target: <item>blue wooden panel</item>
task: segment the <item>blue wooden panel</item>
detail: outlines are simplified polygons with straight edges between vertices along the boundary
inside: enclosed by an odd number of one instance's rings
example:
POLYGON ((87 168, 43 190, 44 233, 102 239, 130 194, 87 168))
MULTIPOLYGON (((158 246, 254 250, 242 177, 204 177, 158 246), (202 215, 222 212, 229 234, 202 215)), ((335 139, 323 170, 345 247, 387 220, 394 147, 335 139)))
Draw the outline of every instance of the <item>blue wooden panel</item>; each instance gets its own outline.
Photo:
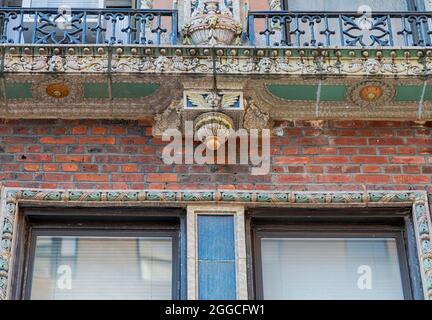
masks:
POLYGON ((198 260, 235 260, 234 222, 234 216, 214 216, 198 215, 198 260))
POLYGON ((236 282, 235 261, 198 261, 198 279, 199 283, 198 288, 198 296, 200 300, 236 300, 236 282))

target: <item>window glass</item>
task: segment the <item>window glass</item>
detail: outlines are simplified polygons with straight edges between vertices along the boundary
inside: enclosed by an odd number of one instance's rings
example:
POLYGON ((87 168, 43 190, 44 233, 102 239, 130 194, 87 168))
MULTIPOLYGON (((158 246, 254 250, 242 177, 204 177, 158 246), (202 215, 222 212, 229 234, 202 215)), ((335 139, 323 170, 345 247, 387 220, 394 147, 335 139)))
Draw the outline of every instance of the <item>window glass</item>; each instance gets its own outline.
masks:
POLYGON ((105 7, 108 8, 132 8, 132 1, 130 0, 105 0, 105 7))
POLYGON ((92 299, 100 300, 109 299, 172 299, 172 286, 173 246, 171 237, 144 238, 132 237, 59 237, 37 236, 31 290, 31 299, 51 299, 55 300, 92 299))
MULTIPOLYGON (((156 9, 172 9, 174 1, 172 0, 153 0, 153 8, 156 9)), ((146 0, 141 0, 144 1, 146 0)))
POLYGON ((261 243, 263 294, 265 299, 404 299, 396 240, 391 238, 377 238, 371 239, 357 238, 262 238, 261 243))
POLYGON ((39 8, 57 8, 62 6, 64 7, 65 6, 73 8, 98 8, 99 6, 99 0, 70 0, 66 1, 62 0, 31 0, 30 7, 39 8))
POLYGON ((379 11, 408 11, 408 1, 406 0, 335 0, 310 0, 306 1, 302 0, 286 0, 288 4, 288 10, 299 11, 357 11, 359 7, 364 5, 369 6, 372 10, 379 11))
POLYGON ((20 7, 22 4, 22 0, 0 0, 0 5, 6 7, 20 7))
POLYGON ((151 1, 141 0, 136 1, 132 0, 107 0, 103 1, 97 0, 67 0, 69 1, 61 0, 26 0, 30 2, 30 7, 49 8, 56 8, 60 6, 67 6, 73 8, 97 8, 103 6, 107 8, 143 8, 147 9, 152 3, 154 9, 172 9, 173 5, 173 0, 155 0, 151 1))

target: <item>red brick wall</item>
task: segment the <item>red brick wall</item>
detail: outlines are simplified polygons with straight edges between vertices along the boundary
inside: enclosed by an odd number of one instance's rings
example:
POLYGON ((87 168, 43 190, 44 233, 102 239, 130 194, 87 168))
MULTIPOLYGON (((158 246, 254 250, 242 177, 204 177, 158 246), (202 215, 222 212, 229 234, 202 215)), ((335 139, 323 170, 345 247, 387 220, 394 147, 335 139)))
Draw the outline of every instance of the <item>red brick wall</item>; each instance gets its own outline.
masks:
POLYGON ((249 176, 250 167, 245 165, 224 166, 220 165, 165 165, 160 158, 165 143, 151 136, 151 126, 135 121, 92 120, 78 121, 54 120, 10 120, 0 122, 0 183, 7 186, 46 188, 80 188, 139 189, 143 188, 198 189, 224 188, 278 190, 350 190, 379 189, 415 189, 432 191, 431 183, 432 173, 432 127, 417 127, 414 123, 379 121, 374 122, 354 121, 342 121, 326 122, 321 129, 313 128, 305 122, 289 123, 284 136, 272 138, 272 159, 271 174, 263 176, 249 176))

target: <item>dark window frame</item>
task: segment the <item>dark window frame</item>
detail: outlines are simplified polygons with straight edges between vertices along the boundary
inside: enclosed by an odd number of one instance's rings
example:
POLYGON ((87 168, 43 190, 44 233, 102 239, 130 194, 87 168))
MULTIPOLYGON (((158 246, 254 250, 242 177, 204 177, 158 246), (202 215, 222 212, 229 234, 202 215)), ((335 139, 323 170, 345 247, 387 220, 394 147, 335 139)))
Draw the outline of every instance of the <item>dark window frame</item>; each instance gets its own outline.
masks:
POLYGON ((251 299, 264 299, 263 292, 261 251, 260 238, 276 236, 306 238, 316 237, 320 238, 331 237, 363 237, 367 238, 371 236, 387 237, 396 239, 404 295, 404 299, 410 300, 414 299, 419 300, 424 299, 423 294, 414 228, 412 224, 412 208, 325 208, 321 209, 295 208, 266 208, 264 209, 251 209, 247 211, 246 220, 246 241, 248 261, 248 292, 251 299))
POLYGON ((186 299, 186 258, 185 211, 180 209, 166 208, 109 208, 105 207, 99 208, 36 208, 21 208, 18 214, 18 229, 15 234, 16 252, 12 272, 12 299, 29 299, 31 294, 31 283, 34 260, 36 237, 41 235, 60 236, 95 236, 121 236, 148 237, 152 236, 171 237, 173 242, 172 300, 186 299))

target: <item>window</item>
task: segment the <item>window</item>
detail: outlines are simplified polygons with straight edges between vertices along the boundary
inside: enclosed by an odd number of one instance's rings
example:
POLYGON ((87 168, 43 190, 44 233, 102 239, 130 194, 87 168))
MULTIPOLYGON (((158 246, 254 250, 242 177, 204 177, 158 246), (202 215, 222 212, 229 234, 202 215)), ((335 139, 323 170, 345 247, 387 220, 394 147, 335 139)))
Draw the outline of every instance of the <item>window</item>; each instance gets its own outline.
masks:
POLYGON ((154 216, 147 209, 145 212, 133 211, 134 215, 127 216, 130 210, 122 215, 117 215, 115 210, 108 210, 106 217, 101 209, 97 217, 91 215, 95 211, 86 209, 87 215, 82 217, 68 210, 67 219, 60 218, 60 213, 47 215, 38 210, 26 210, 24 215, 27 222, 19 241, 23 252, 20 264, 17 268, 22 278, 17 285, 16 298, 43 300, 69 300, 82 299, 111 300, 131 299, 148 300, 180 299, 180 240, 179 229, 183 215, 176 211, 167 210, 166 215, 154 216))
POLYGON ((358 8, 365 5, 370 7, 374 11, 411 11, 415 11, 416 7, 421 11, 425 8, 419 3, 423 1, 418 1, 418 5, 416 6, 416 0, 352 0, 348 1, 344 0, 312 0, 308 1, 300 0, 282 0, 282 6, 285 10, 296 11, 358 11, 358 8))
POLYGON ((56 8, 63 7, 67 6, 73 8, 96 8, 100 7, 100 0, 74 0, 65 2, 64 0, 23 0, 23 7, 42 8, 56 8))
MULTIPOLYGON (((139 8, 143 7, 147 9, 147 5, 143 3, 145 0, 124 0, 70 0, 66 1, 62 0, 16 0, 12 1, 10 0, 8 1, 16 6, 21 6, 21 2, 23 7, 44 8, 56 8, 62 6, 68 6, 72 8, 139 8)), ((171 9, 173 5, 173 0, 153 0, 153 8, 164 9, 171 9)))
POLYGON ((22 2, 21 0, 0 0, 0 6, 5 7, 20 7, 22 2))
POLYGON ((408 214, 403 218, 382 217, 378 218, 364 216, 355 218, 355 213, 350 212, 351 219, 342 216, 321 218, 318 212, 306 220, 299 215, 295 218, 264 218, 260 215, 251 214, 251 229, 252 239, 250 244, 254 261, 254 273, 251 277, 255 282, 254 296, 259 299, 310 299, 325 300, 330 299, 351 300, 358 299, 375 300, 392 299, 390 300, 421 298, 421 288, 417 293, 415 288, 422 287, 417 283, 412 283, 411 279, 417 279, 418 267, 414 262, 409 268, 408 259, 412 256, 416 260, 415 241, 409 239, 410 229, 408 214))

